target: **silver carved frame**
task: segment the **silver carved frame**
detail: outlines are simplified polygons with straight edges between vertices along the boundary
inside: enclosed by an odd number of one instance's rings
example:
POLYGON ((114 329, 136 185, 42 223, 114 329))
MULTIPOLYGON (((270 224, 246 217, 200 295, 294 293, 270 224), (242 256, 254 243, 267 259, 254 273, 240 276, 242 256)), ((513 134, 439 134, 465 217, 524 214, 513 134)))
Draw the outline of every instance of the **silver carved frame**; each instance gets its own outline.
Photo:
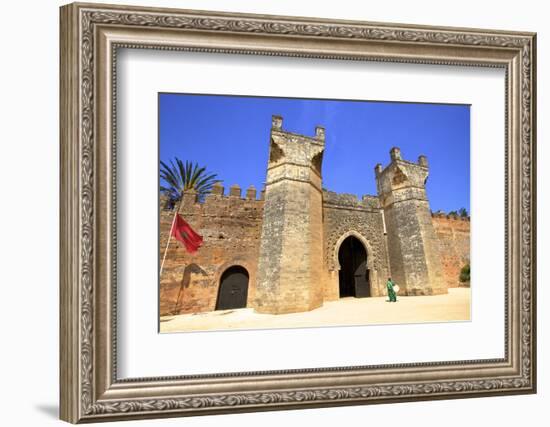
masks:
POLYGON ((60 418, 73 423, 114 420, 377 403, 536 392, 536 296, 535 69, 536 35, 532 33, 418 26, 347 21, 89 4, 73 4, 61 7, 60 134, 61 141, 60 266, 60 418), (501 359, 373 366, 360 366, 153 378, 117 379, 116 356, 116 221, 115 149, 116 57, 118 47, 339 59, 499 67, 506 70, 506 99, 505 184, 506 188, 505 235, 505 357, 501 359))

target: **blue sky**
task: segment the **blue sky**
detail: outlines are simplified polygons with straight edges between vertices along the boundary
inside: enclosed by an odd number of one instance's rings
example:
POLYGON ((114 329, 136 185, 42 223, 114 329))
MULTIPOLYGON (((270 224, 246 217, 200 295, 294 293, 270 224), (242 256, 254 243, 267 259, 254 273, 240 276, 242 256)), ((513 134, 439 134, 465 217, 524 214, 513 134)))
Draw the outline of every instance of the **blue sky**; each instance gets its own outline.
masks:
POLYGON ((276 98, 179 94, 159 94, 159 129, 160 159, 166 162, 175 157, 200 163, 222 180, 227 192, 230 185, 239 184, 244 191, 251 183, 260 191, 265 180, 268 156, 271 115, 276 114, 283 116, 283 130, 313 136, 315 125, 326 127, 326 144, 323 162, 323 187, 331 191, 356 194, 360 197, 365 194, 376 195, 374 168, 378 162, 385 167, 389 162, 389 151, 392 146, 400 146, 403 159, 416 162, 420 154, 427 155, 430 171, 427 188, 431 209, 449 211, 464 207, 470 212, 470 106, 460 105, 276 98))

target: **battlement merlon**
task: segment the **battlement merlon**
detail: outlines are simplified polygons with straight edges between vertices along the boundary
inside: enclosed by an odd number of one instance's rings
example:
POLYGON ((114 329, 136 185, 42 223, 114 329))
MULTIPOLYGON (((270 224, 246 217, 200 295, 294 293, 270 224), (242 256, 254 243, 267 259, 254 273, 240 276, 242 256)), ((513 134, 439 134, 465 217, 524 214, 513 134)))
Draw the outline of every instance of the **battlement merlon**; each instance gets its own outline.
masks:
POLYGON ((402 159, 400 148, 394 146, 390 151, 390 163, 384 169, 380 163, 375 166, 375 175, 377 183, 377 188, 379 196, 384 196, 391 193, 398 194, 403 190, 407 189, 410 197, 411 195, 422 200, 426 200, 425 187, 429 173, 427 157, 421 154, 416 163, 402 159))

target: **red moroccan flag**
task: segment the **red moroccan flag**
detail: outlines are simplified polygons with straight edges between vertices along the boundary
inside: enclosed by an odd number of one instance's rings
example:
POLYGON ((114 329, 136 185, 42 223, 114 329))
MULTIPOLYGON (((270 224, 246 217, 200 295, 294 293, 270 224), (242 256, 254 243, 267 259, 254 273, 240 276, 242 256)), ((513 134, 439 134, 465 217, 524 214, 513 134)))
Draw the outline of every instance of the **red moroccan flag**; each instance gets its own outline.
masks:
POLYGON ((196 252, 203 242, 203 238, 193 230, 189 224, 178 214, 176 214, 176 219, 172 231, 172 236, 183 244, 188 252, 192 253, 196 252))

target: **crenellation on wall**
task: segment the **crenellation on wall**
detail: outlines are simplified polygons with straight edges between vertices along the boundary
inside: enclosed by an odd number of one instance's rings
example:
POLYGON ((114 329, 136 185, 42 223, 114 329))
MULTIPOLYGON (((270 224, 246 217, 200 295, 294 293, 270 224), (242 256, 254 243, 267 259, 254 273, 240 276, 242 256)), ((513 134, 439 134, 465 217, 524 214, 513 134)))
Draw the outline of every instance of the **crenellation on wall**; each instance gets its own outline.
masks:
POLYGON ((337 208, 351 208, 365 210, 380 210, 380 205, 379 200, 377 196, 365 195, 360 199, 355 194, 343 193, 338 193, 323 189, 323 206, 331 206, 337 208))
POLYGON ((444 218, 457 221, 465 221, 469 222, 470 220, 470 216, 463 216, 452 213, 446 213, 442 211, 438 211, 436 212, 432 212, 432 214, 431 214, 433 218, 444 218))

